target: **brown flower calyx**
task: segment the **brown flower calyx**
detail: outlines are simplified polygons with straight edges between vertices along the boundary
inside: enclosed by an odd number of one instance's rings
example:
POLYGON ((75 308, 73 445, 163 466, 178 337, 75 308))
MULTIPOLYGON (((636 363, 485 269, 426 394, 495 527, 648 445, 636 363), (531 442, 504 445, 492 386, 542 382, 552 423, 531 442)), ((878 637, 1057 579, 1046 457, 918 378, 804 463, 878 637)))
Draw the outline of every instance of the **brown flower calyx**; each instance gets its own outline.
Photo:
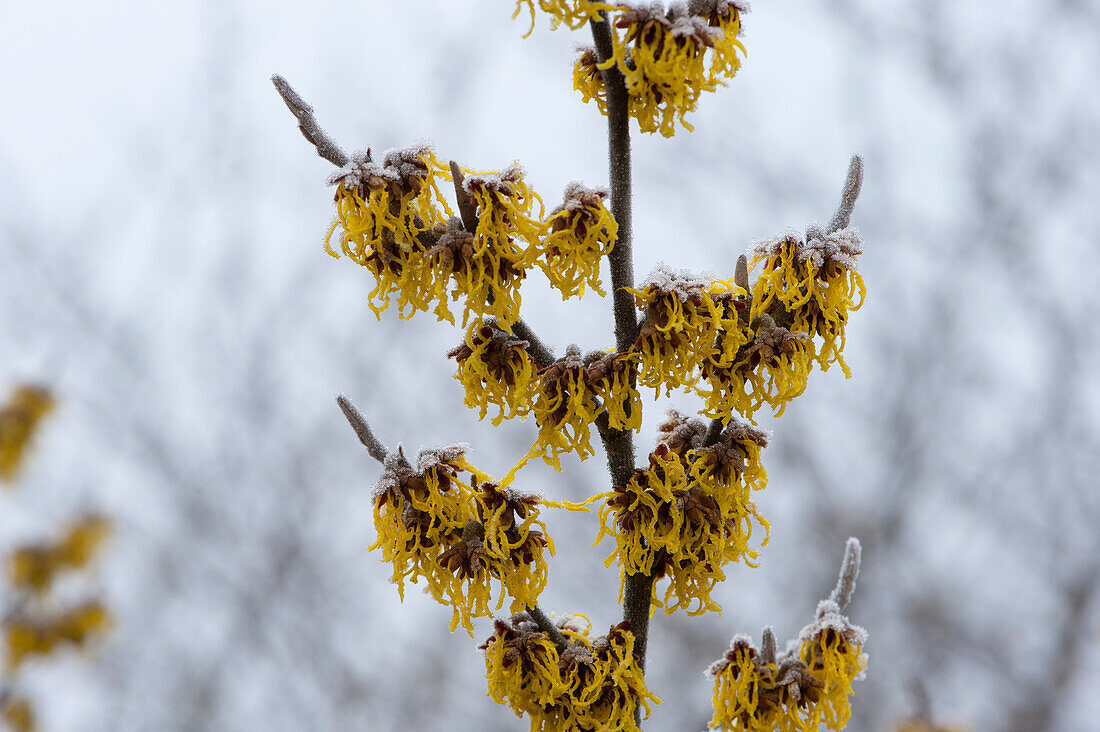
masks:
POLYGON ((501 525, 508 529, 514 529, 516 525, 516 515, 521 519, 526 518, 528 512, 538 504, 538 496, 531 493, 524 493, 508 488, 501 490, 499 485, 489 482, 484 482, 481 487, 485 508, 493 512, 503 504, 504 508, 501 517, 501 525))
POLYGON ((486 174, 473 174, 466 177, 463 182, 463 187, 465 191, 472 194, 479 190, 485 191, 494 194, 493 199, 501 196, 509 198, 515 194, 514 184, 522 180, 525 174, 524 168, 514 164, 507 167, 498 173, 486 174))
POLYGON ((734 416, 720 434, 716 443, 707 447, 701 447, 696 450, 696 459, 704 461, 704 470, 718 477, 727 484, 737 479, 744 471, 749 455, 748 443, 752 442, 762 448, 767 446, 770 433, 754 426, 746 420, 734 416))
MULTIPOLYGON (((575 232, 578 238, 584 239, 587 235, 589 227, 595 225, 599 218, 599 210, 605 206, 603 202, 610 194, 606 189, 594 189, 588 188, 577 182, 572 182, 565 189, 563 203, 552 210, 549 215, 551 233, 567 229, 575 232), (558 216, 564 212, 565 216, 558 216)), ((551 253, 558 253, 556 247, 551 246, 551 253)), ((596 58, 592 51, 593 63, 596 58)))
POLYGON ((625 641, 625 634, 630 632, 632 627, 630 621, 623 621, 611 627, 606 635, 596 637, 592 642, 592 653, 597 656, 609 654, 614 647, 622 646, 625 641))
POLYGON ((772 687, 761 690, 761 703, 765 700, 776 706, 785 706, 788 698, 792 700, 801 708, 818 703, 824 683, 809 672, 805 664, 795 657, 787 657, 781 661, 775 673, 775 679, 772 687))
POLYGON ((479 508, 479 512, 486 510, 493 511, 504 505, 500 520, 508 545, 514 545, 509 554, 510 561, 516 566, 531 564, 548 543, 541 531, 533 528, 527 528, 524 536, 520 531, 516 518, 523 520, 537 504, 539 499, 535 494, 522 493, 513 489, 501 490, 497 484, 486 482, 480 487, 483 494, 484 509, 479 508))
MULTIPOLYGON (((636 493, 623 486, 615 485, 612 489, 612 496, 607 499, 607 505, 616 512, 616 523, 621 531, 629 533, 635 531, 637 527, 647 525, 653 516, 653 511, 647 504, 640 502, 636 493)), ((643 480, 645 471, 640 469, 634 469, 634 479, 638 481, 643 480)))
POLYGON ((691 15, 706 18, 710 26, 718 27, 720 22, 728 21, 734 13, 746 13, 749 9, 749 3, 738 0, 689 0, 688 11, 691 15))
POLYGON ((494 633, 483 643, 478 648, 484 652, 495 639, 500 638, 504 644, 504 650, 502 664, 506 668, 517 662, 523 664, 524 670, 530 670, 532 666, 529 657, 541 648, 536 642, 546 638, 546 634, 538 628, 537 624, 525 613, 517 613, 508 621, 494 619, 494 633))
POLYGON ((693 486, 676 498, 676 507, 683 515, 687 524, 698 525, 706 524, 712 527, 717 526, 722 522, 721 511, 715 498, 709 495, 697 486, 693 486))
MULTIPOLYGON (((435 227, 432 233, 436 237, 435 244, 427 250, 427 255, 432 263, 455 272, 463 272, 470 267, 477 256, 478 237, 466 230, 459 217, 451 217, 446 224, 435 227)), ((496 281, 503 282, 525 277, 525 273, 505 257, 500 257, 496 270, 490 274, 496 281)))
POLYGON ((705 19, 691 14, 682 6, 674 4, 666 11, 658 5, 629 9, 620 14, 616 23, 617 27, 627 29, 626 41, 636 41, 640 45, 652 45, 660 49, 666 37, 670 37, 681 46, 691 41, 697 48, 714 47, 716 40, 714 29, 710 27, 705 19))
POLYGON ((632 354, 625 352, 615 352, 591 351, 583 358, 585 382, 594 387, 598 383, 611 378, 617 373, 625 373, 630 374, 636 367, 632 354))
POLYGON ((480 572, 488 567, 488 554, 484 547, 484 527, 480 522, 470 519, 463 529, 461 540, 442 553, 438 559, 440 565, 449 571, 464 579, 477 576, 480 572))
POLYGON ((407 195, 418 196, 431 172, 423 159, 432 149, 427 145, 418 145, 387 151, 381 164, 373 161, 370 149, 363 153, 353 155, 346 165, 329 178, 330 185, 342 186, 346 190, 358 189, 361 197, 366 198, 371 190, 387 189, 392 198, 398 201, 407 195))
POLYGON ((809 239, 799 253, 799 260, 804 262, 807 258, 823 279, 827 280, 840 276, 844 270, 857 270, 857 257, 863 253, 861 236, 858 230, 850 227, 823 236, 809 239))
POLYGON ((486 350, 480 357, 490 373, 496 380, 509 386, 514 386, 516 380, 515 365, 518 359, 531 359, 528 352, 529 342, 497 328, 493 322, 487 322, 470 335, 470 342, 464 341, 447 353, 447 358, 454 358, 460 365, 473 354, 471 344, 475 347, 487 344, 486 350))
POLYGON ((684 456, 691 450, 701 446, 706 435, 707 425, 701 420, 696 417, 689 417, 674 409, 670 409, 667 413, 666 420, 658 425, 658 440, 663 443, 672 451, 684 456))
POLYGON ((771 314, 764 313, 755 322, 756 333, 753 341, 742 348, 736 362, 737 368, 752 371, 761 363, 776 365, 782 355, 792 356, 796 354, 800 347, 805 347, 799 343, 812 339, 809 334, 792 332, 776 323, 771 314))
POLYGON ((564 670, 571 670, 577 666, 587 666, 593 663, 594 657, 590 649, 581 640, 573 639, 565 650, 560 652, 559 667, 564 670))
POLYGON ((739 635, 734 637, 729 648, 722 657, 711 664, 708 668, 706 673, 711 676, 716 676, 730 666, 738 664, 738 654, 746 654, 751 658, 758 669, 764 666, 758 657, 758 653, 747 636, 739 635))

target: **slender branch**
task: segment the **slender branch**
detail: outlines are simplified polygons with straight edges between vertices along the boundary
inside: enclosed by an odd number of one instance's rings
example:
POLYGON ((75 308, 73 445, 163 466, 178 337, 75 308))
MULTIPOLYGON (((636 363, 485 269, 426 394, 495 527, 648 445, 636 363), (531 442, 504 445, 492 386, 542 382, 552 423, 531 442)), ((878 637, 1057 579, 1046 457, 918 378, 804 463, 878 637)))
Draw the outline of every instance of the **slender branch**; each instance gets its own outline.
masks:
POLYGON ((455 161, 451 160, 449 164, 456 196, 457 203, 464 228, 471 234, 475 233, 478 225, 477 208, 476 202, 463 185, 464 181, 464 175, 461 168, 455 161))
POLYGON ((761 661, 766 664, 776 663, 777 649, 777 641, 772 626, 767 626, 763 628, 761 648, 761 661))
POLYGON ((368 423, 361 413, 345 395, 339 394, 335 399, 362 444, 367 448, 369 454, 377 461, 384 463, 388 454, 388 450, 374 435, 368 423))
MULTIPOLYGON (((637 340, 639 328, 634 300, 626 289, 634 286, 634 272, 632 258, 632 181, 629 115, 629 100, 624 76, 614 64, 602 72, 607 98, 609 179, 611 195, 611 212, 618 225, 618 236, 609 257, 613 293, 616 345, 620 352, 628 351, 637 340)), ((649 574, 627 574, 624 582, 623 601, 624 620, 629 622, 634 636, 634 660, 641 671, 645 670, 650 614, 654 578, 649 574)), ((633 472, 635 456, 632 431, 610 430, 605 426, 600 429, 613 483, 626 486, 633 472)), ((590 25, 599 60, 602 64, 613 56, 611 29, 606 12, 600 12, 600 21, 592 20, 590 25)), ((636 720, 640 721, 640 704, 636 711, 636 720)))
POLYGON ((553 623, 538 606, 528 606, 526 612, 539 627, 559 648, 559 650, 564 650, 568 645, 568 640, 560 630, 553 623))
POLYGON ((328 137, 318 124, 314 116, 312 107, 298 94, 281 75, 272 75, 271 80, 288 108, 295 116, 299 123, 299 128, 306 140, 315 146, 318 155, 341 168, 348 163, 348 157, 338 145, 328 137))
MULTIPOLYGON (((618 236, 609 257, 613 294, 617 349, 623 353, 632 347, 638 336, 638 324, 635 305, 632 296, 622 288, 634 287, 634 272, 632 260, 632 172, 629 121, 629 100, 624 76, 615 65, 602 71, 607 98, 609 155, 609 179, 611 195, 611 211, 618 225, 618 236)), ((600 12, 601 20, 590 22, 599 62, 606 62, 613 54, 611 31, 606 12, 600 12)))
POLYGON ((846 228, 849 224, 854 207, 860 193, 863 179, 864 169, 863 158, 858 155, 853 155, 850 162, 846 180, 838 207, 835 212, 829 225, 827 234, 846 228))
POLYGON ((850 537, 846 544, 845 551, 836 587, 831 594, 829 599, 835 602, 842 613, 852 599, 860 569, 862 550, 860 542, 856 537, 850 537))
POLYGON ((751 295, 750 288, 748 262, 746 254, 740 254, 737 259, 734 277, 735 284, 743 289, 751 295))

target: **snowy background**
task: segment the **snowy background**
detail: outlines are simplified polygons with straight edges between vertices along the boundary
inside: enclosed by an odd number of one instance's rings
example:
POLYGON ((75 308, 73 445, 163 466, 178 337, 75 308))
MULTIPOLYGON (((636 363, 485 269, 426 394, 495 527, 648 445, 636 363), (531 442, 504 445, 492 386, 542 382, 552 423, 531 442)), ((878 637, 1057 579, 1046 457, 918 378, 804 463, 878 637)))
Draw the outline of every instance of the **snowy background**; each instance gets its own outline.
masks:
MULTIPOLYGON (((283 73, 345 149, 383 149, 430 137, 442 155, 482 170, 520 161, 549 203, 570 180, 606 184, 603 119, 571 89, 572 44, 589 38, 540 23, 529 40, 507 1, 102 3, 0 3, 0 392, 21 379, 50 384, 60 398, 18 491, 0 494, 0 549, 41 536, 84 507, 110 513, 119 529, 92 583, 116 611, 118 628, 98 655, 30 666, 21 682, 38 704, 44 730, 523 730, 527 724, 486 699, 478 639, 445 632, 450 612, 414 591, 402 606, 375 554, 368 496, 379 469, 355 440, 331 398, 343 390, 364 410, 387 445, 471 441, 476 463, 501 475, 533 440, 534 424, 481 425, 465 407, 445 354, 461 333, 426 316, 376 321, 366 304, 370 275, 320 248, 332 212, 328 165, 305 143, 267 78, 283 73)), ((646 730, 700 730, 709 718, 710 684, 700 673, 737 632, 795 635, 832 584, 847 535, 864 540, 864 573, 849 615, 871 631, 869 679, 857 686, 851 730, 884 731, 915 709, 922 685, 933 717, 983 730, 1089 730, 1100 710, 1089 683, 1100 671, 1100 379, 1096 378, 1100 235, 1100 1, 822 0, 771 0, 745 17, 746 64, 727 90, 702 98, 692 135, 635 138, 637 277, 659 263, 726 274, 751 241, 829 217, 852 152, 864 154, 868 177, 853 221, 864 230, 867 306, 851 319, 846 355, 855 377, 814 373, 808 393, 787 410, 764 457, 772 480, 757 502, 773 529, 759 569, 733 567, 719 592, 723 615, 654 617, 649 684, 664 699, 646 730)), ((558 549, 543 607, 588 613, 598 629, 617 621, 616 574, 604 567, 592 517, 570 513, 551 518, 558 549)), ((560 352, 572 341, 587 349, 611 344, 610 304, 594 299, 564 304, 535 277, 524 289, 525 317, 560 352)), ((602 460, 566 460, 562 476, 532 464, 522 486, 573 499, 605 488, 602 460)), ((698 408, 683 397, 651 406, 639 446, 648 450, 665 407, 698 408)))

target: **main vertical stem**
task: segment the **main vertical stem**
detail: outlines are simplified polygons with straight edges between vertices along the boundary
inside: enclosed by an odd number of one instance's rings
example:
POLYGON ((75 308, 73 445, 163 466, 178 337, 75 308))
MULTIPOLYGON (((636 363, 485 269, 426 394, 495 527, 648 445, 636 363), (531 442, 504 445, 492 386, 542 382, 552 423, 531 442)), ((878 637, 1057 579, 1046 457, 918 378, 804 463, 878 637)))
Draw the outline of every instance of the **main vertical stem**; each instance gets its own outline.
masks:
MULTIPOLYGON (((618 225, 618 236, 609 258, 612 285, 617 349, 623 353, 634 345, 638 335, 638 323, 633 296, 624 289, 634 287, 634 275, 632 259, 632 182, 628 95, 624 76, 616 66, 602 71, 607 97, 611 211, 618 225)), ((623 601, 624 620, 629 621, 634 638, 634 658, 639 668, 644 672, 647 647, 653 578, 645 573, 626 576, 623 601)), ((633 433, 629 430, 609 430, 603 433, 611 477, 615 484, 625 486, 630 480, 634 467, 633 433)), ((599 61, 603 63, 613 56, 611 29, 605 11, 599 20, 590 23, 599 61)))

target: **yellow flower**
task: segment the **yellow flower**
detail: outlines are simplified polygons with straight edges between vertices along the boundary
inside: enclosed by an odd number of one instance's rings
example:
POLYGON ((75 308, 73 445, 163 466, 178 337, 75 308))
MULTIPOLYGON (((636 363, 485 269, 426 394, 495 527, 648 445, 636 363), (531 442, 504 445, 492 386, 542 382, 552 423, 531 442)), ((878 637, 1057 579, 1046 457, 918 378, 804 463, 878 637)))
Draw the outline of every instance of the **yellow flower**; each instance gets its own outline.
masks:
POLYGON ((825 600, 819 606, 817 619, 801 631, 799 639, 800 643, 799 657, 809 672, 823 684, 819 699, 806 714, 814 730, 820 723, 832 730, 842 730, 850 719, 850 698, 853 694, 852 681, 862 676, 868 657, 861 651, 867 637, 865 629, 852 625, 839 611, 835 602, 825 600))
POLYGON ((736 636, 722 659, 712 664, 707 673, 716 680, 712 700, 714 715, 708 727, 726 730, 761 732, 784 729, 785 707, 778 702, 775 684, 777 670, 775 663, 764 663, 746 636, 736 636))
POLYGON ((7 648, 8 668, 12 670, 17 669, 26 658, 36 655, 48 655, 56 645, 56 639, 50 632, 48 626, 41 625, 27 618, 8 617, 3 622, 4 633, 7 648))
POLYGON ((387 458, 385 468, 375 490, 375 522, 378 538, 368 549, 382 548, 383 560, 393 564, 392 578, 403 601, 405 581, 426 580, 426 591, 439 603, 452 607, 451 631, 460 625, 472 634, 472 619, 491 615, 493 608, 501 609, 509 595, 512 613, 535 604, 547 580, 546 550, 553 554, 553 545, 539 516, 541 506, 585 510, 579 505, 555 502, 505 489, 465 460, 466 445, 456 444, 419 452, 415 470, 399 450, 387 458), (458 478, 465 471, 482 484, 477 492, 458 478))
POLYGON ((596 48, 589 46, 581 46, 574 64, 573 78, 574 88, 582 94, 582 104, 595 100, 598 110, 606 116, 607 112, 606 90, 600 68, 596 48))
POLYGON ((759 514, 751 496, 751 491, 766 488, 767 476, 761 458, 761 450, 767 445, 768 434, 735 417, 723 430, 715 444, 706 447, 696 446, 686 455, 690 462, 689 479, 707 495, 714 499, 721 514, 726 520, 725 544, 720 555, 725 562, 743 560, 751 567, 758 552, 749 548, 753 520, 766 530, 761 546, 767 545, 771 525, 759 514))
POLYGON ((13 391, 8 403, 0 411, 0 482, 6 482, 14 479, 26 454, 29 445, 42 419, 53 409, 54 403, 52 395, 44 388, 27 384, 17 386, 13 391))
POLYGON ((40 594, 48 590, 58 571, 83 567, 91 560, 100 544, 110 534, 110 524, 104 517, 88 516, 74 523, 58 543, 35 544, 16 548, 9 557, 9 573, 14 587, 33 591, 40 594))
POLYGON ((428 144, 386 152, 382 165, 373 161, 370 152, 356 157, 329 180, 336 188, 337 219, 333 224, 325 240, 326 252, 335 257, 340 256, 332 247, 332 237, 339 228, 340 248, 343 253, 372 272, 377 284, 370 294, 370 307, 378 317, 389 306, 391 294, 398 293, 399 314, 406 319, 418 311, 425 311, 446 285, 435 280, 424 255, 434 241, 430 235, 434 227, 444 225, 452 213, 439 189, 438 179, 450 180, 449 169, 438 161, 428 144))
POLYGON ((593 454, 590 426, 600 413, 600 405, 585 376, 585 364, 578 347, 572 344, 564 356, 542 371, 539 378, 538 392, 534 406, 534 415, 539 428, 538 438, 532 452, 543 457, 545 462, 560 470, 559 454, 574 451, 583 460, 593 454))
POLYGON ((71 609, 57 618, 50 629, 58 641, 63 641, 79 647, 84 647, 92 640, 104 634, 112 625, 111 615, 103 604, 97 601, 89 601, 71 609))
POLYGON ((562 508, 575 508, 574 506, 545 500, 533 495, 502 488, 494 483, 485 481, 477 498, 478 515, 484 530, 484 545, 486 553, 494 560, 493 567, 513 601, 509 610, 514 613, 536 604, 538 597, 546 586, 548 569, 544 553, 554 554, 554 547, 543 521, 539 518, 541 505, 562 508))
POLYGON ((793 234, 765 242, 756 248, 754 264, 764 262, 763 270, 753 287, 752 317, 781 310, 790 321, 790 331, 822 337, 823 341, 815 357, 822 369, 826 371, 831 363, 839 363, 846 376, 852 375, 842 357, 845 327, 849 311, 858 310, 862 305, 866 292, 863 279, 856 269, 856 257, 862 253, 859 231, 849 228, 825 235, 820 232, 806 244, 793 234))
POLYGON ((637 357, 632 353, 592 351, 582 358, 580 350, 575 344, 568 346, 566 355, 541 370, 533 410, 539 430, 535 443, 502 480, 506 486, 528 461, 537 456, 560 472, 560 454, 574 451, 583 462, 594 453, 591 443, 591 425, 606 412, 608 427, 619 430, 640 429, 642 416, 640 398, 635 385, 637 378, 637 357))
POLYGON ((639 384, 654 389, 656 398, 663 386, 667 397, 675 388, 695 385, 699 377, 697 372, 702 363, 715 348, 719 333, 725 336, 717 345, 720 354, 735 348, 731 339, 741 332, 734 300, 745 292, 730 282, 671 270, 661 264, 639 290, 630 289, 638 308, 644 310, 644 318, 633 350, 640 356, 639 384))
MULTIPOLYGON (((591 19, 599 20, 599 12, 619 9, 619 5, 591 0, 537 0, 540 9, 551 17, 551 29, 555 31, 562 23, 572 30, 577 30, 591 19)), ((534 29, 535 19, 535 13, 534 0, 517 0, 513 18, 517 18, 526 4, 531 20, 531 25, 524 37, 529 36, 534 29)))
POLYGON ((599 283, 599 261, 612 250, 619 226, 602 201, 608 194, 606 190, 589 189, 575 182, 565 188, 563 204, 552 210, 548 222, 549 232, 544 243, 542 267, 551 284, 562 293, 563 299, 573 296, 583 296, 586 284, 601 295, 606 295, 599 283))
POLYGON ((531 411, 536 387, 535 365, 526 349, 528 343, 479 320, 470 327, 464 343, 452 350, 447 356, 456 359, 458 370, 455 377, 464 386, 466 407, 479 409, 479 420, 486 416, 489 406, 497 406, 498 412, 491 422, 498 426, 502 420, 517 416, 524 417, 531 411))
POLYGON ((25 697, 4 694, 0 696, 0 719, 14 732, 34 732, 37 728, 34 712, 29 700, 25 697))
POLYGON ((692 0, 688 10, 694 14, 704 17, 710 27, 719 29, 723 32, 715 38, 711 50, 712 58, 710 70, 711 80, 723 83, 722 79, 732 79, 740 68, 741 63, 737 53, 744 57, 746 50, 737 38, 741 35, 741 13, 747 12, 747 4, 733 0, 692 0))
POLYGON ((453 278, 453 300, 461 295, 466 297, 463 325, 472 315, 495 317, 503 328, 509 328, 518 320, 520 303, 519 285, 526 272, 535 262, 545 227, 540 220, 545 210, 541 198, 526 185, 523 168, 513 165, 498 173, 465 171, 463 187, 477 205, 478 226, 472 237, 455 222, 447 229, 450 239, 442 238, 432 252, 432 264, 438 279, 453 278), (538 215, 534 216, 534 204, 538 204, 538 215))
POLYGON ((518 614, 509 622, 495 621, 493 634, 481 647, 485 652, 489 694, 496 702, 510 705, 518 716, 528 714, 532 732, 566 732, 572 730, 603 730, 609 732, 640 732, 633 718, 639 702, 647 719, 652 705, 661 701, 645 687, 642 672, 634 663, 633 652, 634 639, 627 622, 613 626, 606 636, 589 639, 590 625, 584 616, 568 616, 557 623, 569 643, 563 650, 554 645, 526 614, 518 614))
POLYGON ((111 616, 99 601, 89 601, 56 616, 47 618, 33 619, 22 616, 11 616, 5 619, 3 624, 8 654, 8 667, 15 670, 27 657, 38 655, 48 655, 61 645, 66 644, 82 648, 103 635, 111 627, 111 616))
MULTIPOLYGON (((666 137, 674 135, 676 120, 690 131, 694 129, 685 119, 685 114, 694 111, 703 91, 713 91, 735 75, 740 66, 738 51, 744 55, 744 48, 739 41, 741 4, 726 0, 696 0, 689 7, 674 6, 667 11, 658 6, 627 9, 617 16, 613 38, 614 55, 597 68, 617 67, 624 77, 629 97, 630 115, 637 119, 642 133, 660 132, 666 137)), ((582 55, 574 67, 574 85, 581 93, 585 102, 595 98, 602 112, 607 114, 602 81, 590 70, 591 58, 582 55)))
MULTIPOLYGON (((524 613, 508 623, 498 620, 494 620, 494 634, 479 647, 485 652, 488 694, 496 703, 510 705, 518 717, 525 713, 533 716, 541 713, 543 708, 553 704, 567 688, 559 669, 559 656, 557 647, 524 613)), ((537 728, 532 721, 532 730, 537 728)))
POLYGON ((692 615, 721 609, 709 595, 717 583, 725 579, 724 567, 728 562, 741 560, 753 567, 757 552, 749 548, 753 521, 768 529, 749 496, 749 490, 763 488, 767 479, 759 460, 759 449, 766 444, 766 434, 740 421, 725 429, 714 446, 702 447, 702 440, 707 428, 698 420, 688 420, 673 411, 669 420, 660 426, 663 441, 651 455, 649 469, 635 471, 629 483, 601 496, 607 499, 599 512, 601 528, 597 544, 605 534, 614 538, 617 546, 606 562, 618 561, 622 583, 627 575, 640 573, 670 579, 662 600, 654 596, 654 606, 663 606, 667 615, 682 608, 692 615))
POLYGON ((751 341, 741 347, 732 363, 721 365, 716 359, 709 359, 702 364, 702 374, 708 385, 699 389, 706 403, 705 416, 725 420, 738 413, 750 419, 757 409, 765 403, 773 407, 776 416, 782 415, 788 402, 805 392, 814 355, 809 334, 790 331, 776 324, 766 312, 757 319, 751 341))
POLYGON ((602 400, 601 411, 608 414, 608 425, 611 429, 622 430, 640 430, 642 422, 642 411, 640 403, 640 395, 636 387, 638 357, 635 353, 607 352, 592 352, 584 358, 585 368, 584 377, 590 390, 602 400))
POLYGON ((80 568, 84 566, 92 559, 104 540, 110 536, 112 528, 109 520, 105 517, 94 515, 89 515, 78 520, 71 525, 57 546, 58 561, 64 566, 71 568, 80 568))

